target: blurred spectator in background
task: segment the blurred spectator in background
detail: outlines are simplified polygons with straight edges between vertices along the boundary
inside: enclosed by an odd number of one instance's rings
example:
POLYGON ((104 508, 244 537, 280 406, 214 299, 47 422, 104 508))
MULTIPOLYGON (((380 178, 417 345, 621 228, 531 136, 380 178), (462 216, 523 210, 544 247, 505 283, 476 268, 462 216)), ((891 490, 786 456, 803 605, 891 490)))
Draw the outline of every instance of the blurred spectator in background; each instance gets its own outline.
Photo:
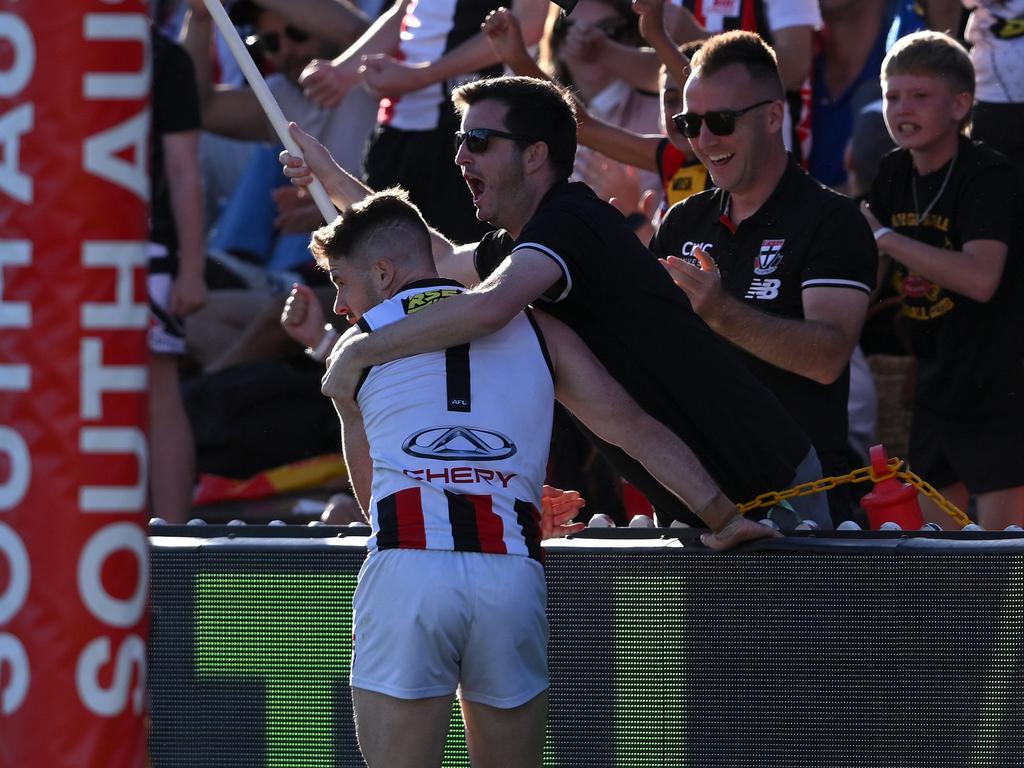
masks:
MULTIPOLYGON (((283 182, 276 159, 280 147, 277 138, 254 93, 248 87, 213 84, 212 22, 202 0, 190 0, 191 9, 185 20, 183 41, 196 67, 204 129, 226 136, 271 143, 256 148, 210 238, 213 249, 229 253, 218 261, 234 265, 233 255, 267 270, 251 270, 235 265, 230 273, 240 281, 224 285, 239 290, 216 291, 214 299, 196 319, 189 340, 206 371, 218 371, 239 363, 277 357, 290 345, 276 321, 288 289, 295 278, 324 284, 307 251, 309 233, 323 221, 311 199, 298 197, 297 191, 283 182)), ((345 166, 358 172, 362 145, 374 125, 375 102, 364 90, 355 89, 333 108, 320 107, 304 95, 297 83, 304 68, 313 59, 330 55, 354 41, 368 26, 366 15, 344 0, 239 0, 230 7, 231 20, 244 29, 251 29, 250 47, 269 71, 265 81, 287 117, 305 122, 345 166)))
POLYGON ((183 523, 190 517, 195 471, 195 457, 193 437, 183 404, 177 362, 185 352, 184 317, 198 310, 208 298, 203 275, 205 255, 204 224, 198 148, 200 120, 194 73, 187 53, 153 26, 152 33, 153 79, 152 129, 150 151, 151 200, 148 287, 151 315, 148 337, 150 352, 150 498, 152 513, 170 523, 183 523))
POLYGON ((972 137, 1005 154, 1011 161, 1024 180, 1024 0, 963 0, 963 5, 971 10, 964 35, 971 47, 970 56, 976 75, 976 98, 973 115, 972 137))
POLYGON ((706 38, 711 34, 738 29, 757 33, 776 50, 780 75, 786 95, 783 135, 786 146, 798 160, 805 163, 813 143, 811 134, 814 127, 810 119, 810 82, 814 32, 822 27, 822 19, 817 0, 681 0, 684 12, 676 17, 672 36, 676 41, 683 42, 706 38))
MULTIPOLYGON (((687 60, 665 32, 664 0, 637 0, 632 6, 639 15, 638 25, 642 35, 653 47, 659 59, 664 60, 659 77, 660 103, 660 133, 639 133, 609 122, 592 113, 586 104, 576 97, 579 142, 609 158, 636 168, 658 174, 660 178, 663 206, 668 206, 706 187, 708 180, 707 170, 694 157, 685 138, 675 127, 670 118, 682 108, 681 84, 690 70, 687 60)), ((541 78, 550 77, 528 53, 515 20, 504 8, 490 14, 484 29, 495 50, 510 69, 519 75, 541 78)), ((640 197, 634 209, 619 207, 643 242, 647 242, 653 232, 651 220, 657 197, 640 197)))
MULTIPOLYGON (((618 76, 614 65, 620 47, 638 48, 642 43, 637 17, 626 0, 580 0, 569 16, 552 4, 541 48, 540 66, 555 80, 573 90, 590 115, 637 134, 653 134, 659 131, 660 105, 655 81, 652 88, 637 88, 618 76), (608 41, 619 44, 613 51, 608 41)), ((652 210, 661 199, 661 185, 657 174, 650 170, 641 171, 584 148, 578 151, 573 178, 587 183, 603 200, 615 200, 616 206, 626 215, 641 210, 641 198, 645 193, 652 192, 655 198, 646 203, 652 210)))
POLYGON ((876 83, 884 54, 897 38, 925 27, 925 20, 913 0, 820 0, 824 26, 818 40, 814 60, 812 122, 815 138, 811 148, 809 169, 813 177, 826 185, 846 191, 846 175, 844 153, 850 138, 854 121, 853 98, 864 83, 876 83))
MULTIPOLYGON (((323 59, 311 63, 300 79, 307 95, 321 105, 332 107, 362 82, 381 99, 377 126, 365 153, 365 182, 375 190, 401 185, 421 211, 430 225, 455 242, 474 242, 489 228, 475 217, 472 200, 457 168, 451 161, 451 138, 459 123, 448 97, 454 87, 483 75, 499 74, 498 60, 479 29, 485 18, 499 3, 493 0, 404 0, 396 3, 357 41, 332 61, 323 59)), ((548 6, 547 0, 514 0, 510 7, 522 24, 529 45, 540 39, 548 6)))
MULTIPOLYGON (((184 42, 196 66, 205 129, 232 138, 270 142, 274 146, 257 151, 215 228, 212 246, 242 254, 276 269, 292 269, 310 261, 305 249, 309 232, 320 224, 320 217, 310 200, 299 200, 291 188, 272 192, 281 183, 276 160, 278 141, 253 92, 243 86, 215 86, 212 79, 211 42, 211 21, 202 0, 191 0, 192 10, 185 23, 184 42), (276 242, 278 232, 294 237, 276 242)), ((309 126, 346 168, 359 171, 362 141, 373 127, 375 107, 372 98, 362 90, 353 91, 337 109, 322 109, 304 97, 297 84, 302 70, 312 59, 323 56, 351 42, 367 25, 364 14, 341 0, 303 0, 297 3, 283 3, 278 0, 240 0, 230 7, 232 20, 243 29, 253 29, 250 48, 269 71, 267 83, 286 116, 309 126)))

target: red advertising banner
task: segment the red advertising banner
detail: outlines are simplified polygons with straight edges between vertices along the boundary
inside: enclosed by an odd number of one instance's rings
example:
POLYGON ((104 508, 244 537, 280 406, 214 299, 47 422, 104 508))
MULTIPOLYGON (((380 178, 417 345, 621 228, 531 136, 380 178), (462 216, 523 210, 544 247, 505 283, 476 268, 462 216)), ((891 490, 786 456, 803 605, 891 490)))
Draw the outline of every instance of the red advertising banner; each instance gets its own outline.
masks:
POLYGON ((147 760, 144 728, 149 553, 145 533, 147 485, 145 244, 147 228, 150 61, 148 5, 140 0, 24 1, 0 0, 0 767, 74 768, 143 766, 147 760))

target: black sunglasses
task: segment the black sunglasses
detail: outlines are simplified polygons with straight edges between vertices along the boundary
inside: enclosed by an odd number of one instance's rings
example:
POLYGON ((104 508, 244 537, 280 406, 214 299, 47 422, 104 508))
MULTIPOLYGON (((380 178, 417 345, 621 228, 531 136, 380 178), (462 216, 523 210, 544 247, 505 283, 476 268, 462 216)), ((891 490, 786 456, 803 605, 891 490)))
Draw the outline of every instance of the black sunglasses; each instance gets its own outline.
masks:
MULTIPOLYGON (((279 32, 275 31, 259 34, 253 34, 246 39, 246 43, 250 45, 258 44, 265 53, 272 54, 276 54, 280 50, 281 42, 281 36, 279 32)), ((294 43, 300 44, 309 40, 312 35, 302 30, 289 25, 284 28, 284 35, 294 43)))
POLYGON ((464 141, 469 152, 473 154, 481 154, 488 149, 490 137, 497 137, 504 138, 520 142, 532 142, 533 140, 500 130, 488 128, 476 128, 465 131, 457 131, 454 135, 454 149, 457 154, 464 141))
POLYGON ((692 139, 697 138, 700 134, 702 122, 706 122, 710 132, 717 136, 725 136, 730 135, 734 132, 737 118, 756 108, 773 103, 774 100, 765 100, 740 110, 725 110, 709 112, 705 114, 687 112, 675 114, 671 118, 676 128, 686 137, 692 139))

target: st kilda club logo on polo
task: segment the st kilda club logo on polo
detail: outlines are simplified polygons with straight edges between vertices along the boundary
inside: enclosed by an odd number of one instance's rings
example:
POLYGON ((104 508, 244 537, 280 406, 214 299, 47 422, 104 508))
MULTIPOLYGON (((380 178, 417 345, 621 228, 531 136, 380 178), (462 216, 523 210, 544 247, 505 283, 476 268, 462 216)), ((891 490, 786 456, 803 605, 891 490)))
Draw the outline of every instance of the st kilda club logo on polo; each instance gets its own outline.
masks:
POLYGON ((507 436, 497 432, 462 426, 444 426, 424 429, 409 436, 402 445, 402 450, 412 456, 443 461, 458 460, 493 461, 503 460, 512 456, 518 451, 515 445, 507 436))
POLYGON ((784 244, 784 239, 767 239, 762 241, 758 254, 755 258, 754 263, 754 274, 761 276, 771 275, 777 269, 781 262, 783 257, 782 251, 784 244))

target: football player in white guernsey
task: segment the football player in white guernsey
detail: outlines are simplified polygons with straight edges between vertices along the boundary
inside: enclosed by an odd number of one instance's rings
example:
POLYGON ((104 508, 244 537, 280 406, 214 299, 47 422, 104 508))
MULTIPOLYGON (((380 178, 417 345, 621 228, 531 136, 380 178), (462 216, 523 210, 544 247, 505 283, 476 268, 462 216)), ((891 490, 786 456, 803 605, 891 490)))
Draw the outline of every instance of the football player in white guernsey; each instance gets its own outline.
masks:
MULTIPOLYGON (((540 312, 520 314, 504 328, 467 346, 403 358, 367 370, 354 398, 333 400, 341 420, 344 451, 356 497, 371 521, 372 533, 355 598, 352 692, 359 745, 369 766, 440 766, 452 699, 458 689, 473 766, 540 766, 547 706, 545 590, 539 540, 558 525, 540 521, 541 491, 550 433, 552 394, 599 436, 629 452, 669 489, 736 540, 763 537, 762 527, 740 516, 682 441, 638 407, 569 327, 540 312)), ((462 291, 460 284, 437 278, 427 225, 401 191, 390 190, 371 195, 313 234, 312 252, 338 289, 334 310, 354 326, 341 338, 366 333, 462 291)), ((324 329, 319 307, 297 287, 281 321, 295 339, 315 347, 324 329)))

